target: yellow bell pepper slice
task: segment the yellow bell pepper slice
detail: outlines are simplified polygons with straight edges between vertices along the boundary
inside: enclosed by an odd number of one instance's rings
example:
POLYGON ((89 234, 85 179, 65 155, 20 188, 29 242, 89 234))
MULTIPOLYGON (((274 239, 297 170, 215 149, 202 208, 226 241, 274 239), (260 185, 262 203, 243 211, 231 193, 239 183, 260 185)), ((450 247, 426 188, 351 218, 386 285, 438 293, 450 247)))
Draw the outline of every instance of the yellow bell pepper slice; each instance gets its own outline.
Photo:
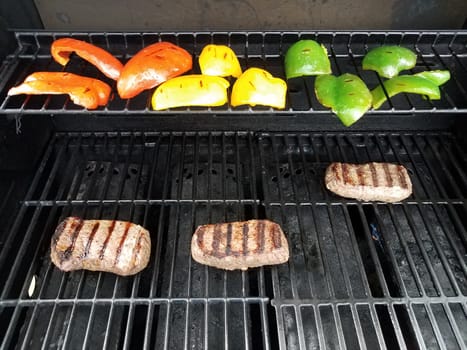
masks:
POLYGON ((209 44, 204 47, 200 55, 199 60, 200 70, 203 75, 219 76, 223 77, 230 76, 237 78, 243 73, 237 57, 234 52, 230 47, 223 45, 219 45, 209 44))
POLYGON ((231 104, 233 107, 246 104, 253 106, 258 105, 270 106, 275 108, 282 109, 285 107, 286 99, 286 93, 287 87, 286 82, 282 79, 274 77, 268 72, 259 68, 249 68, 236 80, 233 86, 231 97, 231 104))
POLYGON ((161 110, 171 108, 186 106, 221 106, 228 102, 227 89, 230 84, 226 79, 219 77, 200 75, 184 75, 169 80, 158 86, 152 97, 152 106, 154 110, 161 110))

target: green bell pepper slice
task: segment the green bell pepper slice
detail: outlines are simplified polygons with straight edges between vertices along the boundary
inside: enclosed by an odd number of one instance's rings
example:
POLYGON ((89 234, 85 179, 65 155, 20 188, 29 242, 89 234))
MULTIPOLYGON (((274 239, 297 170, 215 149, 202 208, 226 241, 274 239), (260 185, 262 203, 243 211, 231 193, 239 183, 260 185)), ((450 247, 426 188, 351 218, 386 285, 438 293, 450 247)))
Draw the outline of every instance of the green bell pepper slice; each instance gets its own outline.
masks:
POLYGON ((364 70, 375 70, 381 77, 392 78, 398 75, 403 70, 411 69, 416 65, 417 55, 407 48, 399 46, 389 46, 385 45, 371 50, 367 53, 363 59, 362 64, 364 70))
POLYGON ((424 71, 413 75, 429 80, 438 86, 440 86, 445 83, 450 79, 450 71, 448 70, 435 70, 431 71, 424 71))
POLYGON ((362 117, 368 111, 371 106, 372 96, 365 83, 357 76, 349 73, 345 73, 338 77, 331 75, 322 75, 317 77, 315 83, 315 93, 320 103, 326 107, 330 107, 345 126, 350 126, 362 117))
POLYGON ((414 93, 424 95, 428 97, 432 100, 436 100, 440 99, 440 91, 439 86, 450 80, 450 72, 446 70, 436 70, 434 71, 426 71, 411 75, 406 75, 398 76, 383 82, 384 88, 380 85, 371 91, 373 98, 373 108, 377 109, 386 101, 388 96, 392 97, 397 94, 402 92, 409 93, 414 93), (386 96, 384 90, 386 90, 387 96, 386 96))
POLYGON ((286 78, 288 79, 301 76, 307 76, 327 74, 331 74, 331 67, 326 48, 313 40, 300 40, 290 46, 286 53, 284 62, 285 64, 285 70, 286 78))

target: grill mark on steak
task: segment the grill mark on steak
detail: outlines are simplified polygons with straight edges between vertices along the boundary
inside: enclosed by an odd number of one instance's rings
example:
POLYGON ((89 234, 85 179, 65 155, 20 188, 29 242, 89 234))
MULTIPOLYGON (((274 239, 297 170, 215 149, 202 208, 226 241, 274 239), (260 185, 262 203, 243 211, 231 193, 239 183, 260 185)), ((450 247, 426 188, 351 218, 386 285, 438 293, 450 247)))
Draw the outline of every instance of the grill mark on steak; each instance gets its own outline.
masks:
POLYGON ((333 163, 332 165, 332 169, 336 177, 337 181, 341 181, 340 175, 338 170, 337 163, 333 163))
POLYGON ((60 258, 60 262, 62 263, 66 260, 70 259, 74 251, 75 244, 81 230, 84 223, 84 220, 80 218, 74 217, 71 220, 71 230, 73 230, 73 232, 71 235, 72 239, 71 243, 63 253, 60 258))
POLYGON ((112 234, 113 233, 116 222, 115 220, 112 220, 112 222, 108 229, 108 231, 107 235, 100 252, 99 255, 99 259, 102 260, 103 260, 105 255, 105 251, 107 247, 109 241, 112 234))
POLYGON ((374 187, 378 187, 379 186, 379 182, 376 170, 374 163, 369 163, 369 167, 372 177, 372 179, 374 187))
POLYGON ((197 231, 197 235, 198 235, 197 240, 198 246, 201 248, 199 249, 204 249, 204 241, 205 227, 201 225, 197 231))
POLYGON ((401 165, 397 166, 398 176, 399 174, 400 183, 402 188, 407 189, 408 187, 408 186, 404 171, 402 170, 404 169, 401 165))
POLYGON ((232 252, 231 248, 232 232, 232 223, 228 223, 227 226, 226 244, 225 254, 228 256, 229 254, 230 256, 232 252))
POLYGON ((212 246, 212 255, 220 258, 225 256, 225 252, 221 252, 219 248, 220 248, 220 241, 222 236, 221 225, 219 224, 215 224, 214 227, 213 231, 212 246))
POLYGON ((242 252, 243 256, 247 255, 248 253, 248 239, 249 227, 248 222, 244 222, 243 225, 242 231, 243 235, 243 242, 242 252))
POLYGON ((70 219, 68 219, 60 222, 60 223, 57 227, 54 233, 52 241, 53 242, 53 246, 56 247, 57 244, 60 237, 63 233, 63 232, 66 227, 67 223, 70 219))
POLYGON ((100 224, 99 221, 96 221, 88 238, 88 241, 85 248, 83 255, 83 257, 86 257, 89 253, 90 248, 95 235, 97 231, 100 224))
POLYGON ((265 247, 265 223, 262 221, 258 221, 257 227, 256 244, 257 242, 256 248, 254 252, 257 253, 261 253, 264 251, 265 247))
POLYGON ((347 164, 345 163, 341 163, 342 172, 343 176, 343 180, 344 184, 348 184, 352 185, 354 184, 351 177, 350 176, 349 172, 349 168, 347 164))
POLYGON ((125 229, 123 234, 120 240, 119 245, 117 249, 114 264, 114 266, 117 266, 119 258, 120 258, 121 251, 128 234, 128 232, 131 226, 131 224, 130 222, 126 222, 125 225, 125 229))
POLYGON ((389 167, 387 163, 384 163, 382 164, 386 179, 387 185, 388 187, 392 187, 393 185, 393 181, 390 172, 389 167))
POLYGON ((272 237, 273 245, 274 249, 278 249, 282 247, 281 232, 280 234, 279 227, 275 225, 274 225, 272 233, 272 237))
POLYGON ((364 170, 363 166, 358 166, 356 170, 357 170, 357 174, 359 183, 362 187, 363 186, 365 185, 365 179, 363 175, 364 174, 364 170))
POLYGON ((137 242, 133 251, 131 262, 132 262, 131 266, 136 266, 136 259, 138 255, 139 257, 139 253, 141 249, 141 240, 143 236, 143 232, 144 231, 140 230, 140 234, 138 238, 137 242))

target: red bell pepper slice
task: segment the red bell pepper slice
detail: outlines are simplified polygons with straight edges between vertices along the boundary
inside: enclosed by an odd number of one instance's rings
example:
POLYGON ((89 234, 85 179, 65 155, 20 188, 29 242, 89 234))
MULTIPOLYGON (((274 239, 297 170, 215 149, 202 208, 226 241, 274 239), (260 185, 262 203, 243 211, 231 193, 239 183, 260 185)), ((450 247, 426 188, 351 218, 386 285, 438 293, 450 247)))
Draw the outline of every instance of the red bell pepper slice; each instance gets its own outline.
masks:
POLYGON ((64 66, 69 62, 71 53, 74 52, 80 57, 94 65, 105 75, 113 80, 117 80, 123 68, 123 64, 114 56, 105 50, 92 44, 79 40, 71 38, 63 38, 54 41, 51 46, 51 53, 56 62, 64 66))
POLYGON ((158 42, 142 49, 126 63, 117 82, 117 89, 121 98, 131 98, 145 90, 150 89, 160 84, 169 79, 180 75, 188 71, 192 68, 192 55, 184 49, 169 42, 158 42))
POLYGON ((28 76, 21 85, 12 88, 8 91, 8 95, 29 94, 35 95, 52 94, 68 94, 73 102, 88 109, 94 109, 100 106, 106 105, 110 97, 111 89, 109 85, 99 80, 74 74, 67 72, 37 72, 28 76))

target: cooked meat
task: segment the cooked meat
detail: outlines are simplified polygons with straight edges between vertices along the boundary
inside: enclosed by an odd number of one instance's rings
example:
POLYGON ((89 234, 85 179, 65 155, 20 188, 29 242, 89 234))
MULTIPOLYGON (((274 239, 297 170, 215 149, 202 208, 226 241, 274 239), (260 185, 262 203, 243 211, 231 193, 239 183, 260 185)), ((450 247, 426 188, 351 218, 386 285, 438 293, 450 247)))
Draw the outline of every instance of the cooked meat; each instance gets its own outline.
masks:
POLYGON ((138 273, 147 266, 149 260, 151 246, 149 232, 142 227, 131 222, 110 220, 86 220, 76 217, 68 217, 59 224, 51 240, 51 260, 58 268, 64 271, 69 271, 83 269, 110 272, 124 276, 138 273))
POLYGON ((199 263, 222 269, 231 270, 239 269, 246 270, 249 268, 267 265, 280 264, 288 261, 289 257, 289 250, 287 240, 280 226, 272 221, 266 220, 251 220, 243 222, 236 222, 202 225, 197 228, 192 238, 191 247, 192 258, 199 263))
POLYGON ((353 164, 336 162, 329 165, 326 171, 325 178, 326 187, 331 191, 341 196, 349 198, 353 198, 364 201, 374 201, 393 202, 400 201, 410 196, 412 192, 412 184, 407 171, 404 166, 390 163, 379 163, 353 164))

